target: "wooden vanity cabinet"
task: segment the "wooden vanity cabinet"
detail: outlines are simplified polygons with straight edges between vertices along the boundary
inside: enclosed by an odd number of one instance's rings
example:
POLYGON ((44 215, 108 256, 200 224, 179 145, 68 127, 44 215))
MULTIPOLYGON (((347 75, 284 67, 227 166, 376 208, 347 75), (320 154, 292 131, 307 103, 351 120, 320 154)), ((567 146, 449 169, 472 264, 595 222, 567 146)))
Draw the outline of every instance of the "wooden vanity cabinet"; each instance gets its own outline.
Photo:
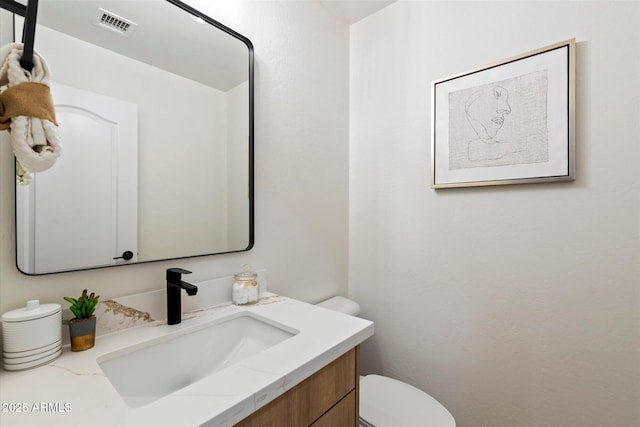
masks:
POLYGON ((236 427, 358 427, 359 378, 359 347, 355 347, 308 378, 237 424, 236 427))

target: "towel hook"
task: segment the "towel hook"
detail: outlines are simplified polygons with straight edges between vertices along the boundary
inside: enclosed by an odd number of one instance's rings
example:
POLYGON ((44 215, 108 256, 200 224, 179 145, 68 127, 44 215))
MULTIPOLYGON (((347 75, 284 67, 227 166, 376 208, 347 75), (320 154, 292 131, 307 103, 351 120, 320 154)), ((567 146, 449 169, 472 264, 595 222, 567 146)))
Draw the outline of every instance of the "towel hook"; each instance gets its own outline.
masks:
POLYGON ((27 4, 25 24, 23 30, 23 54, 20 63, 23 69, 28 71, 32 71, 33 65, 33 58, 35 35, 38 6, 38 0, 29 0, 27 4))
POLYGON ((0 7, 25 17, 25 23, 23 29, 23 34, 22 41, 24 46, 23 49, 23 54, 20 63, 23 69, 30 71, 33 69, 33 57, 38 5, 38 0, 29 0, 26 7, 23 5, 12 0, 0 0, 0 7))
POLYGON ((26 16, 26 6, 13 0, 0 0, 0 8, 8 10, 10 12, 18 14, 22 16, 26 16))

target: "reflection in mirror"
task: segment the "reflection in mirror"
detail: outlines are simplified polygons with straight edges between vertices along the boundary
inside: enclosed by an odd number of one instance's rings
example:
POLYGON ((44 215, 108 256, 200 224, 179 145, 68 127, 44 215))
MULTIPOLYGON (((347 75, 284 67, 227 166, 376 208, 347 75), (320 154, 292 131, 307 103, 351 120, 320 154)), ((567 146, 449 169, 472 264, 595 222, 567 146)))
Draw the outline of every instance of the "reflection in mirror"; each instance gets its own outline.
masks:
MULTIPOLYGON (((27 274, 40 274, 247 250, 253 245, 253 51, 249 40, 176 0, 124 1, 40 0, 35 49, 45 58, 51 71, 52 91, 64 151, 53 169, 35 175, 31 185, 16 185, 17 268, 27 274)), ((16 35, 22 32, 21 19, 16 19, 16 35)))

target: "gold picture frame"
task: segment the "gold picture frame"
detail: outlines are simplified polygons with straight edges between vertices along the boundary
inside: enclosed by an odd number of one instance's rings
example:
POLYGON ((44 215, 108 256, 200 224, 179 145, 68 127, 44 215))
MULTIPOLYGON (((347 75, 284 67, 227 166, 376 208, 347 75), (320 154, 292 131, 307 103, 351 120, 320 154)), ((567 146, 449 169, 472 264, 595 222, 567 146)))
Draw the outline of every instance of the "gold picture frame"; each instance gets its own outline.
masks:
POLYGON ((432 82, 431 149, 431 187, 435 189, 445 188, 569 181, 575 180, 575 38, 561 42, 432 82))

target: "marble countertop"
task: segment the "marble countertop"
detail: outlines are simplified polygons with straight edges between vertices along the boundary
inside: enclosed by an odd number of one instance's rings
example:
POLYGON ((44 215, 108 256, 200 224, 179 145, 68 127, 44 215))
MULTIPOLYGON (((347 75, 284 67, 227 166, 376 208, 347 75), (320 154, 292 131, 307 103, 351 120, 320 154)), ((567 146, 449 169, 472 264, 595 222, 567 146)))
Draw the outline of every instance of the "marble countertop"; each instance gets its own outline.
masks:
POLYGON ((74 354, 66 345, 61 356, 45 366, 20 372, 0 371, 0 426, 193 426, 202 425, 223 427, 232 425, 271 401, 347 351, 373 335, 373 322, 346 315, 288 298, 270 294, 255 305, 241 306, 225 303, 183 315, 182 324, 169 326, 164 320, 155 321, 147 319, 143 324, 97 337, 95 348, 74 354), (248 311, 300 331, 297 335, 160 399, 138 408, 129 407, 108 380, 96 361, 101 355, 174 332, 243 311, 248 311))

